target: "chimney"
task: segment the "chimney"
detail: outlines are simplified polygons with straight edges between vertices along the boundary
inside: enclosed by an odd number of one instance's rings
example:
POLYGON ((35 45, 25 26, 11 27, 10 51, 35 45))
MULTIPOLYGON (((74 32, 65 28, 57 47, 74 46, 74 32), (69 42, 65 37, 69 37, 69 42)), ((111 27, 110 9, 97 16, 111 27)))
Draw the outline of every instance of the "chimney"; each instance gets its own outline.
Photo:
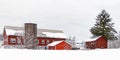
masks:
POLYGON ((24 40, 25 44, 25 47, 29 49, 35 49, 36 47, 36 42, 35 42, 37 38, 37 24, 33 23, 25 23, 25 42, 24 40))

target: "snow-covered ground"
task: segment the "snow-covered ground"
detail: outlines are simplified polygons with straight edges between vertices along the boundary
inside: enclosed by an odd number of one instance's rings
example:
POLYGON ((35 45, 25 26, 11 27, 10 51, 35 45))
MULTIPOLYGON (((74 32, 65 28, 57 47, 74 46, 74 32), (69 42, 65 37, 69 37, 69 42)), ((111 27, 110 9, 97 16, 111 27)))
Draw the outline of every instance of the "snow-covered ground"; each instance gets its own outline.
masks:
POLYGON ((20 49, 0 49, 0 60, 120 60, 120 49, 103 49, 89 50, 34 50, 20 49))

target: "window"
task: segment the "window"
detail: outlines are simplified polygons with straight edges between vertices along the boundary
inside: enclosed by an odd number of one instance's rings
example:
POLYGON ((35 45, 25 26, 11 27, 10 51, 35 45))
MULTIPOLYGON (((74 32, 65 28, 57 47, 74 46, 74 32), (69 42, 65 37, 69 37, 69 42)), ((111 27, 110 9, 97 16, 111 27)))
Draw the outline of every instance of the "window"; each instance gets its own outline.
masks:
POLYGON ((51 41, 47 40, 47 44, 49 44, 49 42, 51 41))
POLYGON ((42 42, 43 45, 45 43, 43 39, 42 42))
POLYGON ((35 42, 38 46, 39 43, 39 40, 37 38, 35 42))
POLYGON ((91 44, 95 46, 96 45, 95 42, 91 42, 91 44))
POLYGON ((45 47, 45 49, 46 51, 47 47, 45 47))
POLYGON ((11 38, 10 41, 10 43, 16 43, 16 39, 15 38, 11 38))

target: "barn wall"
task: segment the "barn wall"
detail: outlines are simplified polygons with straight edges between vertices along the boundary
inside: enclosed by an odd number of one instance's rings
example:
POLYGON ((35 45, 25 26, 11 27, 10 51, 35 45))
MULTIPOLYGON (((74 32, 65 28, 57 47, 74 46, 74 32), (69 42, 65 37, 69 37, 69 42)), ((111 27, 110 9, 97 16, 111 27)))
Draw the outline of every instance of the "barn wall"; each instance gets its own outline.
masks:
POLYGON ((72 49, 71 45, 67 43, 64 41, 62 42, 54 47, 56 48, 54 49, 59 50, 71 50, 72 49))
MULTIPOLYGON (((38 46, 46 46, 48 44, 53 42, 54 41, 66 40, 63 38, 49 38, 43 37, 39 37, 37 38, 39 43, 38 46), (42 40, 45 40, 45 44, 42 44, 42 40), (49 40, 49 43, 47 43, 47 40, 49 40)), ((11 44, 15 45, 19 43, 17 43, 18 41, 18 37, 20 36, 9 35, 8 38, 8 44, 11 44), (13 43, 10 43, 10 39, 12 38, 16 39, 16 43, 13 44, 13 43)), ((22 42, 20 43, 24 44, 23 40, 22 42)), ((20 39, 22 40, 24 39, 20 39)))
POLYGON ((21 38, 22 36, 18 36, 10 35, 8 37, 8 45, 24 45, 23 38, 21 38), (15 43, 11 43, 10 41, 12 37, 13 38, 17 41, 15 43), (19 38, 19 37, 20 37, 20 38, 19 38))
POLYGON ((63 38, 53 38, 41 37, 36 38, 40 41, 39 42, 38 46, 44 46, 48 45, 48 44, 53 42, 54 41, 67 40, 63 38), (42 40, 46 41, 45 42, 45 44, 42 44, 42 40), (47 43, 47 40, 49 40, 49 43, 47 43))
POLYGON ((103 48, 107 48, 107 40, 103 37, 99 37, 101 38, 96 39, 98 40, 86 42, 86 48, 89 49, 90 49, 103 48))
POLYGON ((49 46, 48 49, 51 50, 55 50, 55 46, 49 46))
POLYGON ((95 41, 89 41, 91 42, 86 42, 86 48, 89 49, 95 49, 96 48, 95 43, 96 45, 95 41))
POLYGON ((96 48, 107 48, 107 40, 105 38, 101 37, 97 40, 96 41, 96 48))
POLYGON ((13 36, 12 35, 8 36, 8 44, 11 45, 17 45, 17 41, 17 36, 13 36), (11 38, 14 38, 16 41, 15 43, 12 43, 10 42, 11 38))

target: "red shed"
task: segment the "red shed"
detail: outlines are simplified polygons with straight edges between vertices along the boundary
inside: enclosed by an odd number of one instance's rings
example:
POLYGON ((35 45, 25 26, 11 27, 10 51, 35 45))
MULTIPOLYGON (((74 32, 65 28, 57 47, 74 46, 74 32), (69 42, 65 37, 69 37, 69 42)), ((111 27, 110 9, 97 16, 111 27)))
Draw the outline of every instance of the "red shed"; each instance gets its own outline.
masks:
POLYGON ((89 39, 92 41, 88 41, 84 44, 86 44, 86 48, 89 49, 90 49, 103 48, 101 49, 106 48, 107 48, 107 41, 103 36, 99 36, 99 37, 93 39, 89 39))
POLYGON ((55 41, 47 45, 49 50, 71 50, 72 49, 71 45, 64 41, 55 41))

